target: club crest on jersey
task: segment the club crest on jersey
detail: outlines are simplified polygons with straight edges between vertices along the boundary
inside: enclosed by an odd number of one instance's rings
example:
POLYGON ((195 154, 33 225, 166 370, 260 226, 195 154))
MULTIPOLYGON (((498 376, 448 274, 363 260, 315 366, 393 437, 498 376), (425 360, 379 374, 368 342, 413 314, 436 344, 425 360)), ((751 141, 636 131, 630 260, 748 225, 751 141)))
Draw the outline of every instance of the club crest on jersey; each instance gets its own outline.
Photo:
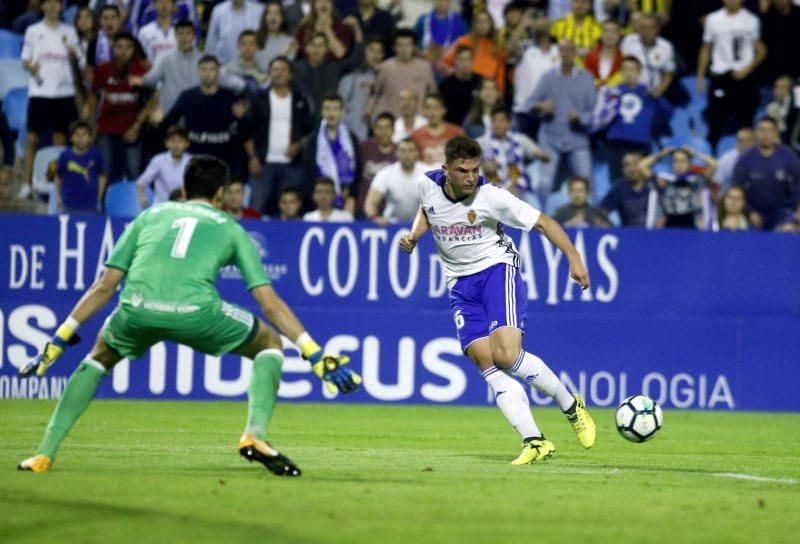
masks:
POLYGON ((477 218, 477 214, 474 210, 470 209, 467 213, 467 218, 470 224, 473 224, 477 218))

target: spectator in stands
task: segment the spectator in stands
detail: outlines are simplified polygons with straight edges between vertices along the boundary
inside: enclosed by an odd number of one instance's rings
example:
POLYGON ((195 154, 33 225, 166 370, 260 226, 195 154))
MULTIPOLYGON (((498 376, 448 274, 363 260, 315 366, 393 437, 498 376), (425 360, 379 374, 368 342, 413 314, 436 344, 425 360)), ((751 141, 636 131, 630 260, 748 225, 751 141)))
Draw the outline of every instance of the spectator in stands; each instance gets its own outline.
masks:
POLYGON ((795 207, 794 212, 790 216, 779 223, 775 230, 779 232, 796 233, 800 233, 800 200, 795 207))
POLYGON ((394 119, 390 113, 386 112, 378 115, 372 125, 372 137, 360 143, 360 154, 362 165, 356 200, 356 211, 362 211, 366 197, 375 176, 379 171, 397 160, 395 143, 393 141, 394 119))
POLYGON ((754 71, 766 57, 767 52, 761 39, 760 23, 757 17, 742 7, 743 0, 724 0, 724 7, 708 15, 705 20, 703 43, 698 56, 697 77, 697 92, 705 93, 705 76, 710 64, 708 98, 709 142, 715 146, 721 136, 734 132, 729 127, 729 121, 734 121, 737 128, 748 125, 752 120, 758 101, 754 71))
POLYGON ((262 70, 267 70, 273 59, 279 56, 286 56, 290 61, 294 59, 296 45, 292 46, 292 37, 288 32, 288 28, 283 7, 279 0, 271 0, 266 3, 260 25, 256 33, 258 50, 256 54, 256 61, 262 70))
POLYGON ((95 213, 101 210, 107 179, 105 174, 103 157, 97 148, 92 146, 92 127, 87 121, 74 121, 70 126, 70 136, 71 146, 61 153, 57 162, 55 184, 56 207, 63 213, 95 213))
MULTIPOLYGON (((298 45, 298 58, 301 58, 307 54, 306 46, 313 37, 322 33, 326 37, 327 47, 325 61, 331 61, 347 57, 353 43, 353 24, 358 22, 351 17, 347 24, 340 19, 332 0, 311 0, 311 6, 307 16, 305 16, 297 28, 294 37, 298 45)), ((332 91, 329 87, 328 92, 332 91)))
POLYGON ((765 117, 758 121, 755 132, 755 147, 743 152, 734 169, 733 184, 743 186, 746 192, 747 200, 753 211, 750 220, 754 223, 758 216, 766 230, 771 230, 788 214, 793 210, 800 199, 800 159, 789 147, 780 143, 777 124, 770 117, 765 117))
POLYGON ((705 229, 710 228, 711 214, 710 192, 708 187, 716 167, 716 162, 714 158, 686 146, 677 149, 670 146, 639 161, 639 168, 647 179, 653 178, 653 166, 664 157, 672 155, 672 172, 660 172, 655 177, 659 200, 659 207, 664 213, 656 226, 670 228, 705 229), (692 167, 692 156, 695 156, 706 165, 699 174, 692 167))
POLYGON ((525 0, 512 0, 503 7, 504 26, 498 32, 498 44, 506 53, 506 73, 508 74, 519 61, 526 50, 536 43, 537 28, 544 28, 541 20, 537 20, 529 3, 525 0))
POLYGON ((800 60, 796 54, 797 42, 797 32, 800 27, 800 6, 791 0, 772 0, 766 13, 762 14, 763 31, 764 43, 769 54, 765 61, 763 76, 767 83, 782 75, 787 74, 796 79, 800 76, 800 60))
POLYGON ((572 176, 567 181, 569 203, 557 209, 553 215, 553 219, 563 226, 580 228, 587 227, 609 227, 610 223, 606 214, 601 208, 589 205, 588 201, 589 191, 589 180, 582 177, 572 176))
POLYGON ((485 176, 496 185, 503 187, 519 197, 523 191, 528 191, 532 188, 526 172, 526 166, 529 161, 536 159, 547 161, 551 157, 526 135, 511 130, 511 119, 507 109, 503 105, 494 107, 491 113, 491 129, 478 139, 483 151, 482 169, 485 176))
POLYGON ((753 227, 757 228, 761 225, 751 225, 750 220, 750 213, 748 209, 745 192, 741 186, 731 186, 722 192, 717 209, 717 224, 718 230, 735 231, 751 230, 753 227))
POLYGON ((90 43, 96 39, 98 32, 98 24, 93 11, 89 8, 85 6, 79 8, 76 13, 73 23, 78 36, 80 50, 83 57, 86 58, 90 43))
POLYGON ((554 22, 551 28, 551 34, 556 41, 560 42, 565 39, 571 40, 575 45, 578 56, 583 57, 599 42, 602 32, 601 27, 591 14, 591 0, 571 0, 572 11, 554 22))
POLYGON ((257 50, 257 42, 256 33, 251 30, 244 30, 239 37, 237 47, 238 53, 237 58, 232 60, 225 65, 222 71, 226 76, 240 78, 245 82, 246 90, 249 95, 254 95, 267 82, 268 77, 264 70, 257 64, 255 57, 257 50))
POLYGON ((638 31, 630 34, 622 40, 621 47, 623 55, 636 57, 639 61, 641 66, 640 82, 646 86, 652 96, 656 98, 663 96, 673 83, 676 73, 676 64, 674 48, 669 41, 659 36, 660 28, 656 14, 643 14, 638 27, 638 31))
POLYGON ((264 6, 254 1, 248 0, 225 0, 214 7, 211 16, 205 43, 205 52, 216 57, 220 63, 224 64, 236 58, 238 37, 245 30, 257 30, 263 15, 264 6))
POLYGON ((390 223, 409 223, 413 220, 419 208, 419 196, 418 181, 421 175, 433 167, 418 161, 418 151, 416 145, 410 138, 401 141, 397 147, 397 161, 379 171, 375 176, 368 193, 364 205, 364 216, 379 226, 385 226, 390 223), (385 206, 381 214, 381 206, 385 206))
POLYGON ((9 126, 8 121, 2 106, 2 100, 0 100, 0 143, 2 144, 3 158, 3 162, 0 168, 0 186, 6 185, 10 181, 11 175, 15 160, 15 142, 9 126))
MULTIPOLYGON (((113 54, 113 38, 122 28, 123 18, 119 7, 114 4, 106 4, 101 9, 99 18, 100 26, 100 30, 95 38, 88 46, 86 60, 87 80, 91 82, 93 78, 94 69, 101 64, 111 61, 113 54)), ((146 59, 146 55, 137 39, 135 42, 135 55, 140 59, 146 59)))
POLYGON ((398 95, 398 104, 396 108, 400 115, 395 119, 393 135, 393 141, 395 144, 407 137, 415 130, 425 125, 426 121, 423 116, 419 114, 419 95, 412 89, 402 89, 398 95))
POLYGON ((253 128, 256 156, 260 164, 251 168, 255 173, 251 179, 252 189, 251 206, 263 213, 273 216, 276 212, 275 195, 283 188, 289 186, 299 187, 302 183, 303 169, 301 164, 302 150, 313 128, 313 114, 311 104, 303 92, 294 85, 291 64, 287 57, 274 57, 269 67, 270 86, 254 97, 250 111, 250 124, 253 128))
POLYGON ((394 36, 394 48, 395 56, 383 61, 378 67, 372 97, 367 111, 373 116, 385 111, 391 113, 398 119, 404 116, 398 109, 399 102, 398 98, 402 90, 409 89, 419 97, 435 91, 437 86, 429 63, 422 59, 414 56, 415 49, 413 32, 407 29, 398 29, 394 36))
POLYGON ((718 167, 712 179, 723 189, 731 185, 733 181, 733 177, 734 169, 738 160, 742 153, 751 148, 754 144, 754 135, 753 130, 749 127, 743 127, 737 131, 735 146, 721 155, 718 159, 718 167))
POLYGON ((791 140, 791 133, 797 122, 798 118, 798 108, 795 102, 793 94, 793 78, 787 75, 776 78, 773 87, 773 101, 767 105, 765 112, 770 117, 776 121, 779 130, 781 141, 786 144, 789 144, 791 140))
POLYGON ((340 223, 353 221, 353 215, 350 211, 335 208, 333 203, 337 200, 336 183, 330 178, 324 176, 316 178, 314 185, 312 199, 317 209, 307 213, 303 217, 303 221, 320 222, 329 222, 340 223))
POLYGON ((433 10, 419 16, 414 27, 414 32, 416 40, 426 59, 434 63, 458 38, 466 33, 467 28, 461 16, 455 11, 451 10, 451 0, 433 0, 433 10))
POLYGON ((151 64, 155 63, 160 55, 172 51, 177 47, 177 43, 173 23, 173 19, 175 11, 175 0, 153 0, 153 5, 156 16, 155 20, 151 21, 140 28, 137 35, 138 39, 144 50, 147 57, 151 64))
POLYGON ((550 192, 560 189, 555 183, 556 172, 562 159, 566 161, 571 175, 587 178, 591 176, 591 154, 587 129, 590 123, 595 101, 595 89, 592 77, 589 73, 574 64, 577 53, 575 44, 570 40, 562 40, 559 44, 560 65, 543 75, 532 98, 533 110, 539 114, 542 118, 537 140, 539 144, 553 160, 543 165, 541 172, 541 185, 535 189, 543 207, 550 192))
POLYGON ((464 122, 466 115, 469 110, 482 78, 472 72, 473 58, 473 50, 467 46, 461 44, 457 49, 454 73, 441 81, 439 85, 439 91, 448 105, 448 111, 445 119, 449 122, 460 125, 464 122))
POLYGON ((76 88, 82 83, 75 80, 70 58, 72 54, 78 56, 79 64, 83 66, 83 60, 80 56, 77 34, 72 26, 60 22, 61 0, 44 0, 42 4, 43 20, 29 27, 25 33, 21 55, 23 67, 31 74, 28 85, 27 135, 25 145, 23 184, 17 197, 22 200, 31 196, 31 180, 34 156, 41 135, 52 129, 54 145, 65 145, 67 131, 71 122, 79 118, 75 103, 76 88))
POLYGON ((142 88, 133 86, 129 78, 141 77, 146 71, 144 64, 135 58, 135 40, 132 34, 125 32, 119 32, 113 38, 113 60, 98 65, 94 74, 88 108, 90 119, 97 118, 97 144, 102 153, 110 182, 114 183, 124 178, 135 179, 140 171, 141 151, 139 143, 140 131, 148 116, 149 112, 142 88))
POLYGON ((473 19, 472 29, 470 33, 460 37, 440 59, 440 72, 444 74, 452 73, 455 62, 457 48, 462 45, 473 49, 474 57, 472 71, 481 77, 494 79, 502 93, 505 87, 505 53, 498 43, 497 34, 492 17, 489 13, 484 11, 476 14, 473 19))
POLYGON ((356 9, 351 14, 357 19, 365 37, 367 40, 380 39, 385 52, 391 47, 391 38, 395 30, 395 22, 393 17, 388 11, 376 7, 376 0, 358 0, 356 9))
POLYGON ((423 113, 427 121, 426 125, 417 129, 410 134, 410 138, 416 143, 421 161, 428 164, 439 165, 444 164, 444 148, 446 143, 451 137, 465 134, 459 126, 444 121, 444 116, 446 112, 446 107, 440 94, 430 94, 423 100, 423 113))
MULTIPOLYGON (((213 55, 204 55, 198 62, 197 70, 199 85, 183 91, 165 118, 164 123, 168 126, 182 122, 189 136, 189 151, 193 154, 210 154, 228 163, 231 179, 243 180, 246 175, 242 158, 242 147, 246 150, 249 158, 255 158, 252 139, 242 142, 239 126, 241 119, 244 115, 245 109, 237 94, 230 90, 220 87, 219 80, 220 69, 218 60, 213 55)), ((250 163, 252 169, 252 159, 250 163)))
POLYGON ((333 94, 325 97, 322 103, 322 118, 317 131, 308 138, 304 151, 304 161, 307 171, 307 179, 315 179, 321 175, 333 183, 336 208, 345 208, 351 218, 355 212, 355 196, 357 192, 357 175, 359 168, 358 141, 343 122, 344 104, 340 95, 333 94))
POLYGON ((536 34, 535 45, 526 50, 516 67, 514 80, 513 97, 514 126, 516 131, 531 135, 537 134, 539 126, 539 117, 531 112, 531 99, 542 76, 550 70, 558 66, 559 62, 558 48, 554 43, 548 32, 540 32, 536 34))
POLYGON ((233 180, 225 186, 221 208, 237 220, 250 219, 261 219, 261 214, 258 210, 244 206, 245 192, 245 187, 243 182, 239 180, 233 180))
POLYGON ((621 29, 617 20, 609 19, 602 24, 602 31, 600 43, 589 51, 584 60, 584 67, 593 77, 597 87, 618 85, 623 80, 620 72, 623 56, 620 49, 621 29))
POLYGON ((608 128, 605 139, 607 158, 609 163, 611 179, 615 179, 622 175, 621 166, 623 156, 632 151, 638 151, 645 155, 651 151, 655 128, 659 120, 666 122, 673 111, 670 105, 664 98, 654 98, 649 92, 646 86, 640 83, 641 66, 637 57, 626 57, 621 65, 622 71, 622 83, 617 87, 619 98, 617 113, 608 128))
POLYGON ((278 219, 282 221, 289 221, 302 220, 301 211, 303 202, 302 195, 297 187, 284 187, 280 192, 278 204, 279 212, 278 219))
POLYGON ((319 119, 323 98, 336 89, 341 78, 346 74, 357 67, 363 62, 364 54, 363 36, 357 23, 354 19, 349 19, 354 25, 356 43, 351 54, 339 60, 326 60, 328 53, 328 39, 324 33, 315 33, 307 43, 305 50, 305 57, 295 61, 294 66, 295 79, 312 101, 317 119, 319 119))
POLYGON ((376 38, 369 39, 364 50, 364 61, 360 67, 340 79, 338 86, 338 94, 343 97, 345 104, 345 122, 361 141, 366 139, 369 131, 370 117, 366 112, 376 74, 377 66, 385 59, 383 40, 376 38))
MULTIPOLYGON (((127 15, 127 21, 132 32, 136 33, 145 26, 158 18, 157 8, 155 5, 155 0, 124 0, 116 3, 122 6, 126 5, 130 7, 129 13, 127 15)), ((199 28, 199 22, 195 8, 195 0, 174 0, 175 7, 173 11, 173 22, 177 23, 178 21, 187 20, 194 26, 199 28)))
POLYGON ((649 208, 654 208, 655 201, 651 205, 649 196, 652 189, 648 186, 648 177, 638 168, 639 162, 644 158, 640 152, 632 152, 624 155, 622 164, 623 178, 613 182, 612 186, 601 202, 600 207, 607 212, 617 212, 622 227, 643 227, 647 226, 649 215, 654 215, 655 209, 648 213, 649 208))
POLYGON ((11 31, 16 34, 24 34, 28 27, 38 22, 42 17, 40 0, 28 0, 26 10, 14 19, 11 25, 11 31))
POLYGON ((175 125, 167 128, 164 144, 167 150, 153 157, 145 170, 136 181, 136 186, 140 203, 143 209, 150 205, 158 204, 169 200, 169 195, 183 186, 183 176, 185 168, 191 156, 187 151, 189 144, 187 133, 181 126, 175 125), (145 190, 149 186, 153 186, 153 197, 152 202, 148 202, 145 190))
POLYGON ((480 83, 477 93, 473 99, 469 110, 462 126, 469 137, 477 139, 486 133, 491 128, 491 114, 494 109, 499 106, 503 106, 503 99, 494 79, 483 78, 480 83))

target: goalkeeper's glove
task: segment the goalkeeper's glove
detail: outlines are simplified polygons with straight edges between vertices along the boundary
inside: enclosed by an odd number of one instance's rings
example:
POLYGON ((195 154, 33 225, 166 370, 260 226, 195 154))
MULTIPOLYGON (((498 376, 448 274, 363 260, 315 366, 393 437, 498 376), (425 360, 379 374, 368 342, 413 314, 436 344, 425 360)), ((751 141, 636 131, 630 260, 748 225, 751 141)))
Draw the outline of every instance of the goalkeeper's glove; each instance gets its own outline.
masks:
POLYGON ((19 370, 19 375, 23 378, 31 377, 34 373, 38 376, 43 377, 49 366, 53 364, 62 354, 66 347, 77 344, 81 339, 75 332, 78 326, 78 322, 71 317, 58 327, 55 334, 40 353, 19 370))
POLYGON ((362 378, 350 369, 342 366, 349 362, 349 357, 341 355, 335 355, 324 353, 321 347, 305 333, 298 340, 302 356, 311 363, 314 372, 324 383, 330 394, 339 391, 346 394, 357 390, 362 378))

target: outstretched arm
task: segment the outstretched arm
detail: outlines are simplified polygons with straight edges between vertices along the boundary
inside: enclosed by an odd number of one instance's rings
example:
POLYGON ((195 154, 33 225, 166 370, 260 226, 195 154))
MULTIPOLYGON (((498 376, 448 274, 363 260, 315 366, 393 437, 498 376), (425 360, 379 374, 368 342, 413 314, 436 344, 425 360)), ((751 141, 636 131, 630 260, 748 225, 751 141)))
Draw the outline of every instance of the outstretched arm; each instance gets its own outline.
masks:
POLYGON ((430 226, 427 216, 423 208, 420 207, 412 225, 411 232, 403 236, 400 240, 400 245, 402 250, 408 253, 412 253, 418 241, 428 230, 430 226))
POLYGON ((294 313, 277 293, 271 285, 262 285, 251 290, 251 294, 255 298, 264 314, 275 327, 284 335, 296 343, 298 339, 305 330, 303 326, 294 313))
POLYGON ((566 255, 569 264, 570 276, 573 280, 580 284, 583 290, 587 289, 590 285, 588 271, 579 254, 563 229, 557 222, 545 214, 541 214, 533 227, 542 233, 553 244, 566 255))

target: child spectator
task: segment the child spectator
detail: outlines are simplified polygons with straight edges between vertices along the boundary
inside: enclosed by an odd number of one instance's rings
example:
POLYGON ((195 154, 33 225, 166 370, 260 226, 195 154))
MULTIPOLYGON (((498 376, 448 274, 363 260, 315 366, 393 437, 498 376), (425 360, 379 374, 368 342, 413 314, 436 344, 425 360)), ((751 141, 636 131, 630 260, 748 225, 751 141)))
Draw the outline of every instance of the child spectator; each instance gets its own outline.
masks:
POLYGON ((184 170, 191 156, 187 151, 190 144, 185 130, 180 125, 173 125, 167 129, 164 141, 167 150, 153 157, 145 170, 136 182, 140 202, 143 209, 148 206, 145 188, 152 185, 154 189, 152 205, 167 201, 172 192, 182 187, 184 170))
POLYGON ((303 202, 302 196, 299 190, 294 187, 284 187, 280 193, 278 205, 279 211, 279 219, 283 221, 294 221, 303 219, 300 213, 303 202))
POLYGON ((261 213, 257 210, 250 208, 244 206, 245 193, 244 184, 241 180, 231 180, 225 187, 221 209, 237 220, 248 219, 261 219, 261 213))
POLYGON ((350 212, 343 210, 334 208, 334 203, 337 197, 334 180, 328 177, 317 177, 314 186, 312 200, 316 206, 316 210, 306 213, 303 217, 303 221, 322 222, 353 222, 353 216, 350 212))
POLYGON ((104 165, 103 158, 98 149, 92 146, 92 129, 87 121, 75 121, 70 126, 70 136, 71 146, 61 153, 57 162, 55 185, 56 205, 63 213, 95 213, 102 209, 102 201, 105 191, 107 179, 104 173, 104 165))
POLYGON ((263 70, 267 70, 273 59, 279 56, 285 56, 293 60, 295 52, 291 47, 292 37, 288 32, 285 14, 281 2, 277 0, 271 0, 266 3, 260 25, 256 33, 258 50, 256 54, 256 62, 263 70))
MULTIPOLYGON (((329 48, 323 61, 331 61, 347 57, 353 42, 353 33, 350 26, 341 20, 331 0, 311 0, 310 10, 307 15, 298 26, 294 36, 295 40, 298 45, 298 58, 302 58, 307 54, 306 47, 313 36, 320 33, 325 36, 329 48)), ((359 24, 351 18, 348 18, 347 22, 359 24)))
POLYGON ((735 231, 750 230, 754 227, 759 228, 760 224, 751 224, 749 216, 750 214, 747 204, 745 192, 741 186, 732 186, 725 190, 719 200, 717 211, 717 230, 735 231))

